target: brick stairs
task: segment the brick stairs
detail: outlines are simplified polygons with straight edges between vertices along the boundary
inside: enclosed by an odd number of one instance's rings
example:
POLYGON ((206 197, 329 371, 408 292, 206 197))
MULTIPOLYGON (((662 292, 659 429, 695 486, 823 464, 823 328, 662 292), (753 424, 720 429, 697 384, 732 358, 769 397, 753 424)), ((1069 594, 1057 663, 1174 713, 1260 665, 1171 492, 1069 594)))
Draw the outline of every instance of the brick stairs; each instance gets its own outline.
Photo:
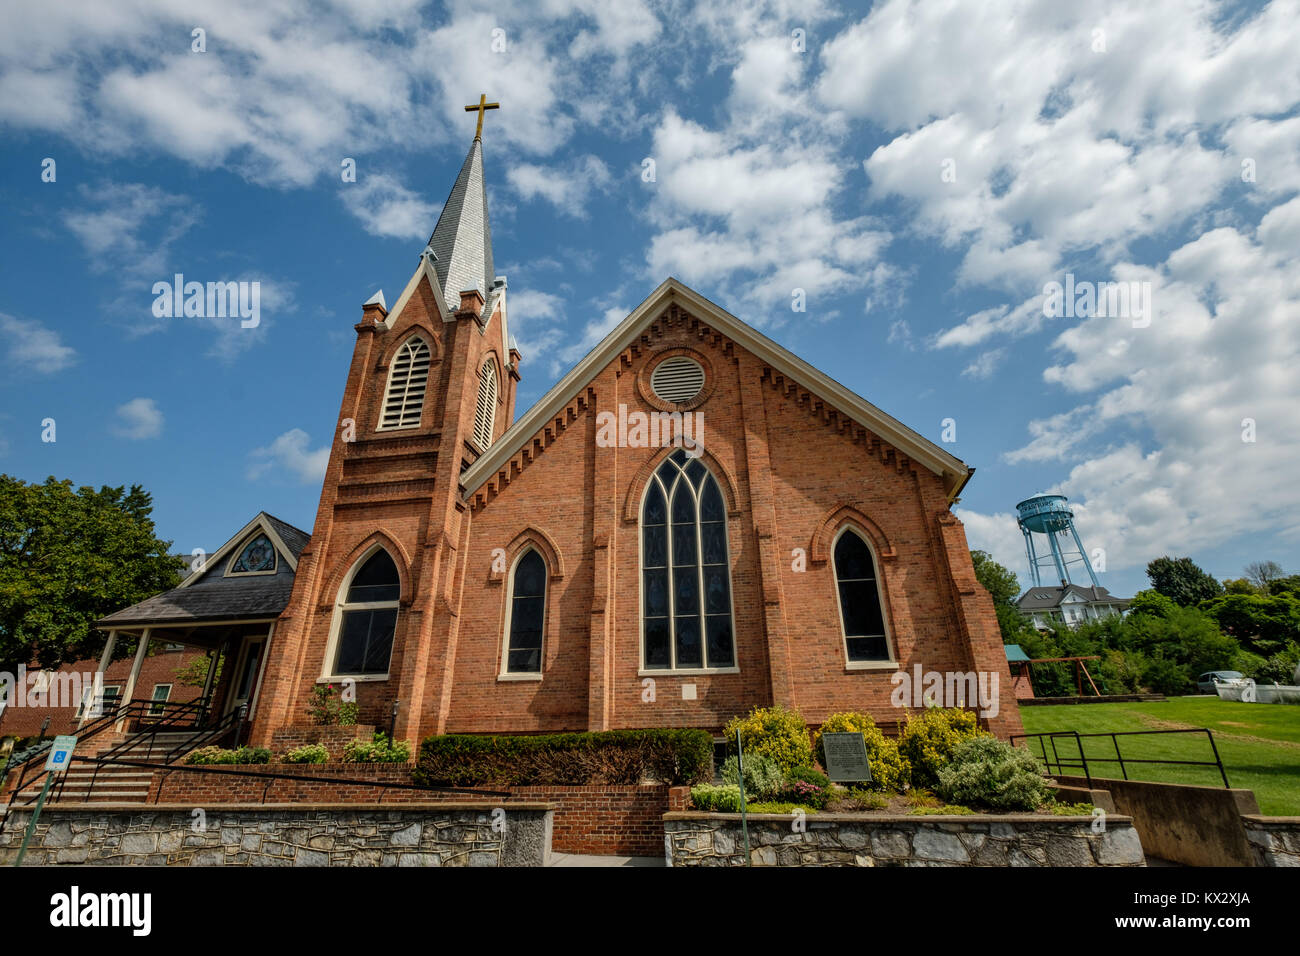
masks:
MULTIPOLYGON (((143 803, 148 793, 153 770, 147 768, 110 764, 98 766, 74 761, 61 780, 55 780, 47 801, 65 803, 104 802, 143 803)), ((161 763, 165 754, 192 736, 192 730, 173 732, 160 732, 151 740, 147 738, 132 741, 113 755, 113 759, 161 763)), ((40 779, 25 787, 18 798, 19 802, 38 796, 44 781, 40 779)), ((107 743, 94 754, 99 756, 121 742, 107 743)))

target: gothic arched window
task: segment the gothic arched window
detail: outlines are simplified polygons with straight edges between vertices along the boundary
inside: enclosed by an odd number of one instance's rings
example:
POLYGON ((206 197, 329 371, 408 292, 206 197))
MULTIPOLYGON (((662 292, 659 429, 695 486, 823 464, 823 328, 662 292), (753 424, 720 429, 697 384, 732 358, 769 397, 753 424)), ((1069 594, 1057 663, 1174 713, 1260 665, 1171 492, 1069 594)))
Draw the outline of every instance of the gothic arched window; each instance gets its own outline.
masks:
POLYGON ((485 450, 492 444, 494 419, 497 400, 497 379, 495 362, 489 358, 481 368, 472 439, 480 450, 485 450))
POLYGON ((380 429, 417 427, 420 423, 431 359, 430 347, 419 335, 409 338, 398 351, 393 359, 381 417, 380 429))
POLYGON ((679 448, 657 468, 648 483, 641 510, 642 562, 642 665, 644 669, 693 670, 732 668, 736 666, 732 616, 725 505, 716 480, 703 463, 679 448))
POLYGON ((517 559, 510 577, 509 599, 506 630, 507 640, 502 670, 503 675, 518 674, 541 674, 547 577, 547 570, 542 555, 530 548, 517 559))
POLYGON ((389 553, 379 547, 357 564, 342 590, 343 596, 336 610, 335 643, 332 675, 340 676, 385 675, 388 671, 399 604, 400 584, 397 568, 389 553))
POLYGON ((834 566, 841 620, 848 662, 889 661, 891 657, 885 630, 883 610, 873 554, 865 540, 853 528, 847 527, 840 532, 834 546, 834 566))

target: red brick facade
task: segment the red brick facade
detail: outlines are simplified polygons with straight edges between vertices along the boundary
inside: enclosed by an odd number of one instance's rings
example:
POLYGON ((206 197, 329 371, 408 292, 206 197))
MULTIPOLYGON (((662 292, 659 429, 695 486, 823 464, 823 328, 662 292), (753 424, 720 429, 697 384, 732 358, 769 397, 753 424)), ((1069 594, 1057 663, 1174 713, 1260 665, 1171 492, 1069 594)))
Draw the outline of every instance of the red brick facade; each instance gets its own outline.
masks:
MULTIPOLYGON (((184 685, 177 679, 176 672, 202 657, 204 652, 193 648, 168 650, 155 644, 158 649, 144 659, 133 696, 137 699, 151 700, 158 685, 171 684, 171 692, 168 700, 173 703, 188 703, 200 697, 202 688, 184 685)), ((45 733, 47 737, 75 733, 77 728, 76 707, 16 706, 11 702, 0 718, 0 737, 28 738, 39 735, 45 718, 51 718, 45 733)), ((109 663, 104 673, 103 683, 106 688, 115 686, 124 690, 134 661, 130 657, 109 663)), ((78 673, 88 680, 92 679, 99 661, 91 659, 65 664, 55 670, 57 674, 78 673)))
POLYGON ((421 280, 388 329, 382 306, 367 306, 361 322, 312 539, 300 559, 293 597, 276 628, 252 736, 265 746, 282 727, 303 723, 306 700, 323 671, 340 588, 352 567, 377 544, 389 550, 401 574, 401 602, 388 677, 357 684, 362 721, 387 727, 392 703, 399 700, 396 734, 412 742, 440 732, 520 732, 684 726, 714 729, 757 704, 796 706, 814 726, 833 711, 865 710, 887 725, 903 715, 891 702, 891 674, 920 664, 929 672, 996 672, 1000 679, 999 713, 987 722, 1001 736, 1021 729, 992 601, 976 580, 962 526, 951 512, 944 478, 715 328, 696 305, 688 309, 669 291, 636 341, 574 388, 564 408, 524 441, 496 474, 476 487, 460 487, 461 474, 480 456, 471 439, 480 368, 491 359, 502 383, 493 433, 498 440, 513 421, 517 358, 503 340, 504 302, 484 325, 474 311, 481 299, 466 295, 460 311, 444 320, 428 281, 421 280), (650 474, 670 448, 601 447, 595 439, 600 411, 663 409, 645 383, 653 364, 671 354, 688 354, 706 369, 706 386, 689 408, 706 420, 703 457, 726 499, 737 667, 733 673, 679 674, 640 671, 640 501, 650 474), (856 670, 847 665, 830 550, 836 534, 846 524, 865 536, 874 551, 894 663, 856 670), (502 551, 508 566, 529 545, 543 554, 548 574, 541 680, 501 680, 508 575, 493 570, 502 551), (432 346, 433 364, 419 428, 376 431, 393 354, 417 330, 432 346), (355 425, 355 441, 342 440, 349 418, 355 425))

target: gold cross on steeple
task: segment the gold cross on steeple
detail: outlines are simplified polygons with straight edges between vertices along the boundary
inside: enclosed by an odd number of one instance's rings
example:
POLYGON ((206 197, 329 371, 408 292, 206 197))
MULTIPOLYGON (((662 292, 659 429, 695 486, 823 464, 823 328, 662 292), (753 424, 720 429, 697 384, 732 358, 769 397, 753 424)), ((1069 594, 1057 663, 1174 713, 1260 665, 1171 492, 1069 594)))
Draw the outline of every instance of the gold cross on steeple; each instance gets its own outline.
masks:
POLYGON ((484 111, 501 107, 499 103, 487 103, 485 94, 481 94, 479 104, 470 105, 464 106, 465 112, 477 112, 478 116, 475 140, 481 140, 484 111))

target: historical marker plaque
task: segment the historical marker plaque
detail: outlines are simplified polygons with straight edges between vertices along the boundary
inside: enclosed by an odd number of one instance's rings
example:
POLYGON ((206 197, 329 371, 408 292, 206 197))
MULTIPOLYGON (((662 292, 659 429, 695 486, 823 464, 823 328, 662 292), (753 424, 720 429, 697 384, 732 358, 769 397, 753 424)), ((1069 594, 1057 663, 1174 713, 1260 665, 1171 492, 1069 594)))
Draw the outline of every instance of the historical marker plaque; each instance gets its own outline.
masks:
POLYGON ((859 731, 845 733, 824 733, 821 738, 825 753, 826 769, 829 779, 836 783, 872 782, 873 778, 870 769, 863 736, 859 731))

